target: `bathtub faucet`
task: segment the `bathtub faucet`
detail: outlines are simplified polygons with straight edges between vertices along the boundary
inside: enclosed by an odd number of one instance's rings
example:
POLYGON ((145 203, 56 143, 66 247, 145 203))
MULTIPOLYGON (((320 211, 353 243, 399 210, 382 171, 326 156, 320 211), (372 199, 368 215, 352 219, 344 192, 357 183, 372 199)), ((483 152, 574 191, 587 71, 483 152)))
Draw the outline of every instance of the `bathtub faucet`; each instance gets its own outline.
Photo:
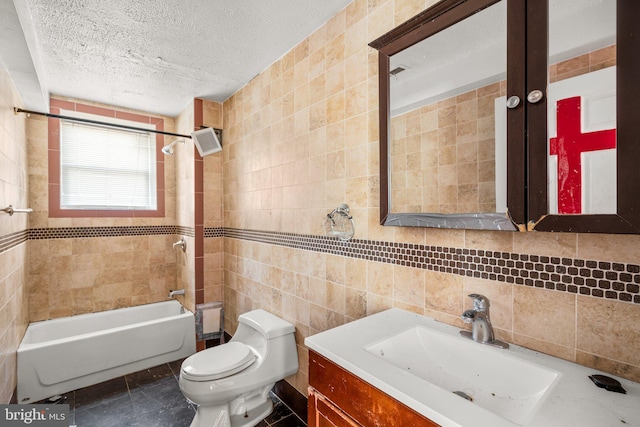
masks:
POLYGON ((173 248, 179 247, 183 250, 182 251, 186 253, 186 248, 187 244, 183 236, 179 241, 173 244, 173 248))
POLYGON ((183 289, 179 289, 181 290, 170 290, 169 293, 169 298, 173 298, 176 295, 185 295, 185 290, 183 289))

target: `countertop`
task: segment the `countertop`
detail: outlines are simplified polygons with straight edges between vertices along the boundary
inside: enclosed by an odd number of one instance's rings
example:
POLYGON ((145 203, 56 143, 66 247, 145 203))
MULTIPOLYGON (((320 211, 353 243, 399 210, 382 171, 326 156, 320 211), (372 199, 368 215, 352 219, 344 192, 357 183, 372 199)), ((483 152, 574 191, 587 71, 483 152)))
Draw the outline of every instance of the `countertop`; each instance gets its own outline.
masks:
POLYGON ((397 309, 390 309, 312 336, 305 339, 305 344, 311 349, 406 405, 444 427, 465 427, 474 426, 509 427, 523 425, 528 427, 573 426, 587 427, 640 426, 640 384, 586 367, 511 344, 509 349, 491 349, 497 352, 507 352, 516 357, 558 372, 560 376, 541 405, 525 424, 516 424, 434 385, 429 384, 398 367, 391 365, 367 351, 365 347, 377 341, 394 336, 414 326, 430 328, 464 340, 459 334, 459 329, 428 317, 397 309), (594 374, 607 375, 620 381, 627 394, 615 393, 596 387, 588 377, 594 374))

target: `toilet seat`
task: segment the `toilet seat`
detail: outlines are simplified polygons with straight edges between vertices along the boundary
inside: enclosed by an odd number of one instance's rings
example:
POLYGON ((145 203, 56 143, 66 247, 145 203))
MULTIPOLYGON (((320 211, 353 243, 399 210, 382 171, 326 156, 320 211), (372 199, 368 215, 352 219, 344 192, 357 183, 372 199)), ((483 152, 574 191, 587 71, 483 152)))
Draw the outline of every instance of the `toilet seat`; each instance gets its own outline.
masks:
POLYGON ((240 342, 229 342, 229 343, 198 352, 188 358, 183 362, 181 370, 183 378, 192 381, 210 381, 230 376, 247 368, 256 361, 256 356, 247 345, 240 342))

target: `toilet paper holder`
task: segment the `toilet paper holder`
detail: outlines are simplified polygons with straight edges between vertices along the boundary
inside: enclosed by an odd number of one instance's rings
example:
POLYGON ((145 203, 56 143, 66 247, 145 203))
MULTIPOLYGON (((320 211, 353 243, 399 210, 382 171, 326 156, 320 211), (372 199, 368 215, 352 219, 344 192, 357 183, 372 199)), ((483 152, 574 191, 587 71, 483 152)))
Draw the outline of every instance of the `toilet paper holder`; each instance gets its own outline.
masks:
POLYGON ((197 304, 196 307, 195 317, 196 329, 196 339, 200 341, 220 338, 220 343, 224 343, 224 311, 222 302, 209 302, 211 303, 197 304))

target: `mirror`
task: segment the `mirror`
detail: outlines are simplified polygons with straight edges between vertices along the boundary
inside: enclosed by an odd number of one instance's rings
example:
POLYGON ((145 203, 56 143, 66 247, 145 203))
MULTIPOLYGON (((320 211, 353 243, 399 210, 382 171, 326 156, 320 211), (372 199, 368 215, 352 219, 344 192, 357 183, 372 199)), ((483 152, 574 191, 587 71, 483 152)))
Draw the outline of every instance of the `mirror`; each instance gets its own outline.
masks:
MULTIPOLYGON (((499 177, 498 192, 504 187, 504 174, 506 166, 505 160, 496 165, 495 110, 496 99, 506 94, 506 1, 503 0, 460 22, 390 57, 390 118, 391 136, 389 144, 390 166, 390 212, 435 212, 449 214, 465 214, 483 212, 506 213, 506 199, 502 206, 496 206, 496 173, 499 177)), ((502 133, 506 132, 506 122, 501 121, 502 133)))
POLYGON ((503 108, 496 108, 506 93, 507 49, 507 0, 483 2, 475 1, 473 7, 482 6, 480 11, 467 16, 463 5, 451 10, 456 2, 441 2, 409 22, 424 18, 428 25, 416 26, 418 32, 427 30, 419 42, 406 46, 387 44, 381 50, 380 74, 389 76, 386 81, 388 112, 381 127, 381 160, 388 168, 381 172, 381 187, 386 186, 381 202, 385 204, 381 213, 381 222, 386 225, 516 230, 507 215, 506 196, 506 145, 504 139, 497 139, 495 134, 506 135, 506 115, 503 108), (384 55, 388 52, 388 64, 383 64, 384 55), (503 116, 496 119, 496 111, 503 116))
POLYGON ((639 3, 610 0, 556 0, 529 2, 502 0, 443 0, 369 44, 378 50, 380 113, 380 222, 385 225, 498 230, 640 233, 640 208, 632 183, 638 182, 638 120, 632 117, 640 103, 637 82, 639 36, 630 17, 640 10, 639 3), (577 117, 581 142, 600 131, 614 136, 597 143, 597 148, 574 147, 571 158, 560 151, 570 149, 559 142, 566 134, 563 124, 577 117), (558 110, 565 99, 579 97, 581 102, 565 117, 558 110))
POLYGON ((527 83, 531 89, 542 87, 547 89, 545 100, 528 106, 527 117, 529 124, 527 158, 531 165, 528 175, 527 229, 541 231, 559 231, 640 234, 640 200, 637 196, 637 184, 640 180, 640 123, 636 114, 640 109, 640 87, 637 82, 640 65, 640 34, 637 30, 637 17, 640 13, 640 3, 621 0, 574 0, 568 1, 554 0, 549 2, 549 10, 526 22, 534 34, 547 34, 546 27, 548 18, 548 39, 539 37, 526 45, 537 45, 530 54, 531 71, 526 72, 533 77, 527 83))

